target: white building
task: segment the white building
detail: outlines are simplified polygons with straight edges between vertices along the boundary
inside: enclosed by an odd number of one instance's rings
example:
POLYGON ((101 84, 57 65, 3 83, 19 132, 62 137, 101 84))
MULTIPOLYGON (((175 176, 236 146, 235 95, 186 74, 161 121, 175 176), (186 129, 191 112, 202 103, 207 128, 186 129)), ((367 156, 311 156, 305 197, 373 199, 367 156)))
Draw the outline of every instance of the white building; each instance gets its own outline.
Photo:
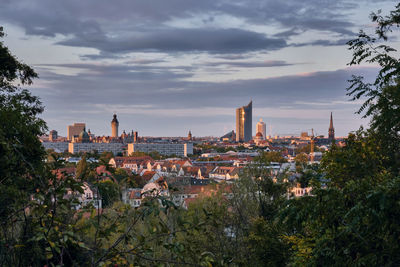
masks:
POLYGON ((102 201, 101 196, 99 196, 97 188, 93 186, 86 182, 84 182, 82 187, 83 193, 75 192, 68 190, 66 195, 65 198, 77 198, 77 199, 79 203, 75 207, 77 210, 89 205, 93 205, 96 209, 101 209, 102 207, 102 201))
POLYGON ((58 152, 63 152, 68 151, 68 148, 69 142, 42 142, 42 146, 46 149, 45 150, 49 149, 53 149, 54 151, 60 153, 58 152))
POLYGON ((191 154, 193 154, 193 144, 191 143, 129 143, 128 146, 128 155, 138 151, 148 153, 154 151, 155 151, 163 155, 172 155, 181 156, 185 157, 191 154))
POLYGON ((312 187, 308 187, 302 188, 299 184, 294 187, 293 186, 290 190, 289 198, 290 196, 297 197, 301 197, 309 195, 311 195, 312 187))
POLYGON ((138 207, 140 206, 142 201, 142 197, 141 188, 131 188, 124 190, 122 193, 122 201, 127 204, 131 205, 133 207, 138 207))
POLYGON ((107 152, 113 152, 114 154, 123 153, 124 151, 125 145, 122 143, 69 143, 68 150, 69 152, 73 154, 81 152, 92 152, 97 151, 98 153, 107 152))

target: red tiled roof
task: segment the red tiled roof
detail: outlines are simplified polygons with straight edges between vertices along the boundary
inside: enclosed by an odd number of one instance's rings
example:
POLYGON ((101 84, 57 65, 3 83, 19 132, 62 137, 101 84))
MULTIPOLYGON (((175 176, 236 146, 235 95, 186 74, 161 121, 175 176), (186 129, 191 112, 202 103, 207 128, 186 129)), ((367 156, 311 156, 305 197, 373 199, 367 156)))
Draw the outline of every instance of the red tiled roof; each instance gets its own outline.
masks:
POLYGON ((155 161, 149 156, 142 156, 138 157, 115 157, 114 159, 116 163, 117 167, 121 167, 125 162, 128 163, 149 161, 151 162, 155 161))
POLYGON ((64 178, 64 174, 69 175, 75 176, 76 170, 76 168, 74 167, 64 167, 66 168, 61 168, 56 170, 52 170, 52 173, 57 175, 57 178, 60 179, 64 178))
POLYGON ((152 179, 155 174, 156 174, 156 171, 145 171, 142 176, 142 179, 147 182, 152 179))

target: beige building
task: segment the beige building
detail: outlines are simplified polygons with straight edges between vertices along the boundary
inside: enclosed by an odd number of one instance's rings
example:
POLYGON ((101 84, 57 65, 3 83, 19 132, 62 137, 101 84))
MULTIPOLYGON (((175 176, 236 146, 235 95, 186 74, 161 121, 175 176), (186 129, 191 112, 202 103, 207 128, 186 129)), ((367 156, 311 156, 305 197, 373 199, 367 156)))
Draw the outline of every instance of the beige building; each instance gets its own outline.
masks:
POLYGON ((257 123, 256 128, 256 134, 259 133, 263 134, 262 135, 262 139, 265 140, 266 136, 266 125, 262 120, 260 117, 260 121, 257 123))
POLYGON ((113 120, 111 122, 112 133, 111 137, 116 138, 118 137, 118 131, 119 123, 117 119, 117 115, 115 113, 113 116, 113 120))
POLYGON ((67 136, 68 140, 72 140, 73 138, 73 136, 77 136, 78 135, 83 131, 84 131, 86 125, 84 124, 86 123, 74 123, 73 125, 69 125, 67 128, 67 136))

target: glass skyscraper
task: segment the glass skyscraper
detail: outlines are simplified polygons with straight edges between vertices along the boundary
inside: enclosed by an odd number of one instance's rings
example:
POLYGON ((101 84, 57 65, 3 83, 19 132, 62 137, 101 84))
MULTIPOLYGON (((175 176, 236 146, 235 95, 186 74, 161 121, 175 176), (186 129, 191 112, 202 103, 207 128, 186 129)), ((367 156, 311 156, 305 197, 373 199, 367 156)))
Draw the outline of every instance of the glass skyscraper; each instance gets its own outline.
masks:
POLYGON ((246 142, 251 140, 252 138, 252 101, 250 101, 250 103, 246 106, 241 107, 236 109, 236 141, 239 142, 246 142))

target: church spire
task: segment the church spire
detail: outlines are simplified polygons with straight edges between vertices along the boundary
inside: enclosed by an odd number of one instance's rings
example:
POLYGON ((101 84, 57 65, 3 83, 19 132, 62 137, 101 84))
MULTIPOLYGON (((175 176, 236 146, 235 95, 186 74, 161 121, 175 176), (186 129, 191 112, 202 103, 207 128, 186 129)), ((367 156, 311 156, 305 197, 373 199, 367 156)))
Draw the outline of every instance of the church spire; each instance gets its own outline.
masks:
POLYGON ((333 125, 333 120, 332 111, 331 113, 330 120, 330 124, 328 132, 328 137, 330 140, 334 140, 335 138, 335 131, 333 125))

